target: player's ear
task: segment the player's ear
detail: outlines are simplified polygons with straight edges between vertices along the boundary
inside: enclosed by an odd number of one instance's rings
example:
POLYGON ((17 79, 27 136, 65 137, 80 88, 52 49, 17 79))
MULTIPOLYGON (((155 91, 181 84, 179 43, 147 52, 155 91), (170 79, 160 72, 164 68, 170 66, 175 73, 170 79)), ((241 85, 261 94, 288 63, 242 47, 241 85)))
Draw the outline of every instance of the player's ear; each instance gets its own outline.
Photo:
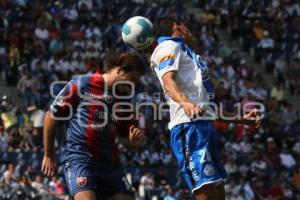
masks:
POLYGON ((117 67, 116 70, 116 74, 119 78, 123 78, 123 77, 125 74, 124 69, 123 71, 122 67, 117 67))
POLYGON ((173 24, 172 31, 172 36, 175 37, 181 37, 181 32, 180 28, 178 24, 177 25, 175 21, 173 24))
POLYGON ((173 22, 173 28, 172 26, 173 32, 178 31, 178 24, 175 22, 173 22))
POLYGON ((119 75, 123 72, 122 71, 121 67, 118 66, 114 69, 116 70, 116 74, 119 75))

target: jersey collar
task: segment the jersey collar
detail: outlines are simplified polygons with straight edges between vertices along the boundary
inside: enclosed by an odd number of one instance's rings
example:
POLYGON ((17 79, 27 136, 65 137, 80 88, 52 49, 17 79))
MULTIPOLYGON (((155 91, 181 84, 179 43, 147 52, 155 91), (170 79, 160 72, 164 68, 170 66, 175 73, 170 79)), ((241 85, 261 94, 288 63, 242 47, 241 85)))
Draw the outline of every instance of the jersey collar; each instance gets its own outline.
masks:
POLYGON ((158 37, 157 41, 159 44, 163 42, 163 41, 170 40, 175 41, 173 42, 178 42, 183 43, 184 42, 182 38, 181 37, 177 37, 165 36, 160 36, 162 37, 158 37))

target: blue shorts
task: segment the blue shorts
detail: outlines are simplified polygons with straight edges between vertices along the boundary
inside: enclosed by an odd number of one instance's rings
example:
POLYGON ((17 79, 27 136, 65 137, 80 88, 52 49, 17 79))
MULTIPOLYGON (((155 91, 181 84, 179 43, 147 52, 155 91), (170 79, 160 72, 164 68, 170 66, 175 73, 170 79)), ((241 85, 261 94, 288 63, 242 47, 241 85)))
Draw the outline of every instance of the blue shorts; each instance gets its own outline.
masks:
POLYGON ((79 192, 89 190, 94 190, 98 199, 104 200, 109 198, 118 193, 125 194, 134 197, 134 193, 132 188, 128 181, 122 168, 120 165, 116 165, 108 167, 104 165, 105 162, 100 163, 96 162, 81 162, 73 163, 66 161, 64 164, 64 173, 69 191, 72 196, 79 192))
POLYGON ((227 175, 222 162, 221 153, 221 147, 219 135, 217 131, 214 127, 212 121, 198 121, 194 122, 191 122, 179 124, 171 129, 171 147, 174 154, 178 162, 181 173, 190 190, 193 192, 201 187, 206 184, 214 183, 218 183, 224 181, 227 177, 227 175))

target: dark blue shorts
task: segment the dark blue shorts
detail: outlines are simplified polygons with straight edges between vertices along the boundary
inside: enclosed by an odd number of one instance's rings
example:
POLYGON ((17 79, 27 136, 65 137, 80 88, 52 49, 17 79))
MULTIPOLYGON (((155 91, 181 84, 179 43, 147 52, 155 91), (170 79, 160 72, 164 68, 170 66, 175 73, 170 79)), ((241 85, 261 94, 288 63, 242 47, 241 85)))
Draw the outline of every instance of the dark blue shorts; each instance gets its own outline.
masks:
POLYGON ((219 183, 225 180, 228 177, 224 168, 221 156, 221 146, 218 131, 213 127, 213 123, 209 121, 197 121, 177 125, 171 129, 171 147, 179 165, 179 168, 182 175, 189 188, 193 192, 203 186, 203 185, 215 183, 219 183))
POLYGON ((109 198, 118 193, 125 194, 134 197, 134 192, 126 177, 122 167, 119 165, 110 166, 110 167, 104 165, 105 162, 100 163, 94 162, 81 162, 73 163, 66 161, 64 164, 64 172, 67 184, 69 191, 72 196, 79 192, 89 190, 94 190, 96 193, 97 199, 105 200, 105 199, 109 198))

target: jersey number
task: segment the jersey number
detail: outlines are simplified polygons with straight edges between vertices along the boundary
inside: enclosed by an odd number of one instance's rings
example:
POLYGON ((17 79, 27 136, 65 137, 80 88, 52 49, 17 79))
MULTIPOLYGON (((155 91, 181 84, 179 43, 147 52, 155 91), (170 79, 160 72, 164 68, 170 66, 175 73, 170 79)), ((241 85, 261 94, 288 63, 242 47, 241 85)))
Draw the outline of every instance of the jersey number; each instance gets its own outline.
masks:
POLYGON ((203 150, 202 148, 199 152, 200 158, 200 163, 204 163, 208 161, 211 161, 211 156, 209 152, 205 147, 203 150))

